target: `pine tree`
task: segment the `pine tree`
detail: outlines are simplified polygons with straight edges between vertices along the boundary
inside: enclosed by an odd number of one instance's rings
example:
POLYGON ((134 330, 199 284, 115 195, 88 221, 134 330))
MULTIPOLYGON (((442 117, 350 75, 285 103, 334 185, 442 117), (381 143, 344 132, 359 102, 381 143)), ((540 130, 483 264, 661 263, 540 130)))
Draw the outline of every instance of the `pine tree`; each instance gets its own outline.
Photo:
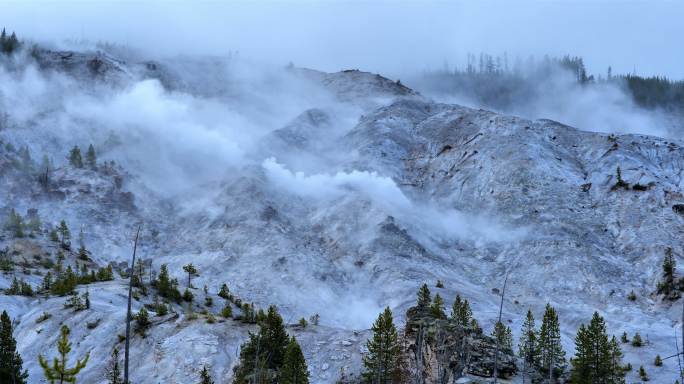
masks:
POLYGON ((278 384, 308 384, 309 382, 308 378, 309 374, 305 359, 299 344, 293 336, 290 340, 285 351, 283 365, 280 372, 278 384))
POLYGON ((430 291, 427 285, 428 284, 423 284, 419 290, 418 294, 417 307, 420 309, 426 310, 430 307, 432 300, 430 291))
MULTIPOLYGON (((657 291, 659 294, 670 295, 675 289, 675 280, 676 262, 673 253, 672 248, 668 247, 665 251, 665 255, 662 266, 662 277, 661 281, 657 285, 657 291)), ((673 297, 674 300, 678 297, 673 297)))
POLYGON ((279 370, 282 367, 286 348, 289 342, 289 338, 286 332, 282 318, 274 306, 270 306, 267 312, 266 317, 259 325, 259 330, 258 334, 249 333, 249 340, 241 346, 239 363, 234 369, 234 382, 237 384, 258 383, 269 383, 276 377, 279 370))
POLYGON ((52 384, 75 383, 77 374, 87 365, 89 357, 89 351, 83 360, 77 359, 75 365, 71 368, 67 368, 68 360, 68 355, 71 350, 71 344, 68 339, 70 331, 66 325, 63 325, 60 332, 61 334, 57 344, 59 356, 53 359, 52 365, 41 355, 39 355, 39 363, 43 369, 45 378, 52 384))
POLYGON ((643 342, 639 332, 636 332, 632 339, 631 345, 635 347, 639 347, 643 346, 643 342))
POLYGON ((395 382, 400 372, 399 362, 400 346, 398 339, 398 334, 394 324, 391 310, 387 307, 380 315, 372 327, 373 335, 371 339, 367 341, 368 354, 363 357, 364 372, 363 375, 367 382, 375 384, 382 384, 395 382))
POLYGON ((502 323, 497 321, 491 335, 493 338, 498 339, 499 344, 503 351, 513 351, 512 340, 512 333, 510 328, 502 323))
POLYGON ((458 293, 452 307, 451 318, 463 327, 467 327, 472 325, 473 321, 473 315, 468 300, 462 300, 458 293))
POLYGON ((436 294, 430 307, 430 311, 432 316, 439 319, 446 319, 446 315, 444 311, 444 302, 440 295, 436 294))
POLYGON ((560 326, 557 313, 551 305, 547 303, 539 334, 539 354, 537 366, 548 373, 551 368, 554 372, 558 371, 562 372, 565 365, 565 353, 562 349, 560 331, 560 326))
POLYGON ((86 164, 91 168, 96 168, 97 163, 97 159, 96 155, 95 150, 92 144, 90 144, 86 153, 86 164))
POLYGON ((518 346, 519 348, 519 355, 523 360, 527 368, 533 366, 538 356, 538 336, 535 327, 535 320, 531 310, 528 309, 525 321, 522 327, 518 346))
POLYGON ((145 338, 146 330, 150 327, 151 323, 149 319, 149 314, 145 307, 143 306, 138 313, 134 316, 136 323, 136 331, 140 333, 145 338))
POLYGON ((572 367, 571 379, 573 384, 611 383, 610 384, 624 383, 624 375, 621 363, 621 358, 622 354, 617 341, 614 337, 609 340, 606 330, 606 326, 603 318, 595 311, 588 327, 586 327, 582 324, 575 339, 576 351, 574 358, 571 359, 572 367))
POLYGON ((28 375, 27 371, 23 369, 23 362, 21 357, 16 348, 16 341, 13 336, 13 326, 9 316, 5 310, 0 316, 0 383, 6 383, 23 384, 27 383, 28 375))
POLYGON ((214 382, 206 366, 207 365, 204 365, 202 370, 200 373, 200 380, 201 378, 200 384, 214 384, 214 382))
POLYGON ((225 283, 223 283, 220 288, 219 293, 218 291, 218 296, 224 299, 228 300, 230 296, 230 293, 228 287, 225 283))
POLYGON ((83 162, 81 152, 79 147, 78 146, 74 146, 71 150, 69 156, 69 161, 70 165, 76 168, 83 168, 83 162))
POLYGON ((112 357, 106 372, 106 379, 108 380, 108 384, 123 384, 123 380, 120 375, 122 375, 121 370, 119 363, 120 358, 119 357, 119 350, 115 347, 112 351, 112 357))
POLYGON ((61 236, 60 240, 60 244, 63 248, 68 249, 69 249, 70 245, 70 231, 65 221, 63 220, 62 220, 59 225, 58 230, 61 236))
POLYGON ((188 283, 187 287, 189 288, 193 287, 191 285, 191 278, 193 275, 197 275, 198 271, 197 270, 193 265, 192 263, 188 264, 183 266, 183 270, 187 273, 188 273, 188 283))
POLYGON ((663 362, 662 363, 662 359, 659 354, 657 354, 654 360, 654 365, 657 366, 662 366, 663 362))

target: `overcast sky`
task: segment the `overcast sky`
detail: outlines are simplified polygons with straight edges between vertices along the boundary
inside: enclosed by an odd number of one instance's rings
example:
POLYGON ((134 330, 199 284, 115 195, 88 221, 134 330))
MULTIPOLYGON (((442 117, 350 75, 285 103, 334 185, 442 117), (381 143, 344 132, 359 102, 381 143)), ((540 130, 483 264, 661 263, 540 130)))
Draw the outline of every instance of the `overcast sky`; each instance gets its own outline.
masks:
POLYGON ((0 22, 23 37, 41 40, 87 39, 122 43, 146 50, 151 55, 172 55, 178 53, 223 55, 231 50, 240 52, 243 57, 283 64, 292 61, 297 65, 329 70, 356 68, 396 75, 409 71, 442 67, 446 61, 451 65, 463 60, 467 52, 508 53, 509 57, 573 54, 583 56, 591 71, 604 73, 608 65, 612 65, 615 73, 663 74, 674 78, 684 78, 684 1, 569 0, 439 1, 264 1, 221 2, 175 1, 16 1, 0 0, 0 22))

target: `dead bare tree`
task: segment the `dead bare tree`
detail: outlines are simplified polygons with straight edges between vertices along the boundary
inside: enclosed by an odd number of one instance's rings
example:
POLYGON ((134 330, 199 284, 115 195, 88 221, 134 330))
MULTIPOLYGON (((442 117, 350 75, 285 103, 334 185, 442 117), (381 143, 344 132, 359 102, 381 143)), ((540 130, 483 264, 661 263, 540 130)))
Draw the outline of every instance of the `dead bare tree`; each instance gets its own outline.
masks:
POLYGON ((129 360, 130 338, 131 307, 132 295, 133 280, 134 272, 135 260, 137 248, 141 226, 139 225, 135 236, 134 245, 130 267, 129 277, 128 298, 127 308, 126 325, 125 353, 124 372, 124 384, 129 384, 129 360))
MULTIPOLYGON (((496 384, 498 381, 498 357, 500 346, 499 335, 495 331, 496 341, 496 345, 494 361, 494 383, 496 384)), ((498 323, 503 324, 501 323, 502 311, 503 303, 505 295, 505 291, 508 277, 508 273, 507 271, 505 278, 501 295, 501 298, 498 319, 498 323)), ((495 328, 496 331, 496 325, 495 328)))

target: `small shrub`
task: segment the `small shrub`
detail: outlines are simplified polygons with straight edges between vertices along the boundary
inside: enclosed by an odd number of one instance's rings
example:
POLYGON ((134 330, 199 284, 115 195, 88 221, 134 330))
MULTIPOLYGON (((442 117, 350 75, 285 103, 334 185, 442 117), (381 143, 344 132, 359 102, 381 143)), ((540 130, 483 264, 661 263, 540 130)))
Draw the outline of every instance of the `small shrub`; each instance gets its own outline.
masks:
POLYGON ((629 341, 628 336, 626 332, 623 332, 622 336, 621 337, 621 342, 624 343, 628 343, 629 341))
POLYGON ((307 320, 303 317, 299 319, 299 325, 301 328, 305 328, 309 325, 308 324, 307 320))
POLYGON ((659 354, 655 356, 654 365, 659 367, 663 365, 663 362, 659 354))
POLYGON ((641 347, 643 346, 643 342, 639 333, 640 332, 636 332, 632 340, 631 345, 634 347, 641 347))
POLYGON ((634 291, 633 290, 628 294, 627 299, 631 301, 636 301, 637 297, 634 291))
POLYGON ((639 369, 639 377, 640 377, 642 381, 649 381, 649 378, 642 364, 639 369))
POLYGON ((51 314, 45 311, 44 311, 40 317, 36 320, 36 323, 40 323, 47 320, 51 318, 52 316, 51 314))
POLYGON ((225 318, 231 318, 232 316, 232 307, 229 305, 225 305, 222 310, 221 312, 221 316, 225 318))
POLYGON ((207 323, 212 324, 213 324, 217 321, 216 320, 213 314, 209 313, 207 316, 207 323))
POLYGON ((444 288, 444 285, 442 281, 440 280, 438 280, 436 284, 436 287, 439 288, 444 288))

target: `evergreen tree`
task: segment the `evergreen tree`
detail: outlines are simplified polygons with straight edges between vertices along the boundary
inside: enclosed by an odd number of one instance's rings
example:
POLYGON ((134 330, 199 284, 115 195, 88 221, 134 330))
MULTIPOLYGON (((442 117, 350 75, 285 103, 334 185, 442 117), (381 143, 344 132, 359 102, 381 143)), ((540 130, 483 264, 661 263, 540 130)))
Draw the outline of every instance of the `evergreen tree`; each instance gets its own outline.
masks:
POLYGON ((236 384, 259 383, 271 383, 277 376, 278 372, 283 364, 284 356, 286 348, 289 342, 289 338, 286 332, 282 318, 274 306, 270 306, 263 322, 259 323, 259 330, 258 334, 249 333, 249 340, 241 346, 239 361, 238 365, 234 369, 234 381, 236 384))
POLYGON ((367 341, 368 354, 363 357, 364 371, 363 375, 367 382, 375 384, 383 384, 396 382, 400 371, 399 363, 400 345, 398 339, 398 334, 394 324, 391 310, 387 307, 380 315, 372 327, 373 335, 371 339, 367 341))
POLYGON ((180 303, 181 298, 181 294, 176 286, 178 285, 176 280, 170 278, 167 265, 166 264, 162 264, 158 275, 156 279, 153 284, 157 290, 160 296, 180 303))
POLYGON ((149 319, 149 314, 145 307, 143 306, 138 313, 134 316, 136 323, 136 331, 140 333, 144 338, 145 336, 146 330, 150 327, 151 323, 149 319))
POLYGON ((190 263, 188 264, 183 266, 183 270, 187 273, 188 273, 188 283, 187 287, 189 288, 192 287, 191 284, 191 278, 193 275, 197 275, 198 271, 197 270, 193 265, 194 264, 190 263))
MULTIPOLYGON (((657 292, 660 294, 669 295, 675 291, 675 280, 676 262, 673 253, 672 248, 668 247, 665 251, 665 255, 662 266, 662 278, 660 282, 658 282, 657 288, 657 292)), ((678 296, 672 298, 675 300, 678 296)))
POLYGON ((202 370, 200 373, 200 380, 201 378, 200 384, 214 384, 214 382, 206 366, 207 365, 204 365, 202 370))
POLYGON ((83 168, 83 162, 81 152, 79 147, 78 146, 74 146, 71 150, 69 156, 69 161, 70 165, 76 168, 83 168))
POLYGON ((62 219, 58 228, 58 232, 59 232, 61 237, 60 240, 60 244, 63 248, 68 249, 69 249, 70 245, 70 231, 65 221, 63 220, 62 219))
POLYGON ((119 363, 120 358, 119 357, 119 350, 115 347, 112 351, 112 356, 108 367, 106 373, 106 379, 108 380, 108 384, 123 384, 123 380, 120 375, 122 375, 121 370, 119 363))
POLYGON ((662 363, 663 365, 662 359, 659 354, 655 357, 654 361, 654 365, 657 366, 662 366, 662 363))
POLYGON ((299 344, 293 336, 290 340, 285 351, 283 365, 280 372, 278 384, 308 384, 309 382, 308 378, 309 374, 305 359, 299 344))
POLYGON ((218 291, 218 296, 224 299, 228 300, 230 296, 230 293, 228 287, 225 283, 223 283, 220 288, 219 293, 218 291))
POLYGON ((452 307, 451 318, 463 327, 467 327, 473 325, 473 315, 469 303, 467 299, 463 300, 461 299, 460 295, 457 294, 456 298, 452 307))
POLYGON ((23 369, 23 362, 21 357, 16 348, 16 341, 13 336, 13 326, 9 316, 5 310, 0 316, 0 383, 17 384, 23 384, 27 383, 28 375, 27 371, 23 369))
POLYGON ((90 144, 86 153, 86 164, 91 168, 96 168, 97 163, 97 159, 96 155, 95 150, 92 144, 90 144))
POLYGON ((539 334, 539 353, 537 366, 547 372, 551 369, 555 372, 562 372, 565 366, 565 353, 562 349, 560 331, 560 326, 557 313, 551 305, 547 303, 539 334))
POLYGON ((574 358, 571 359, 572 367, 571 380, 573 384, 582 384, 605 383, 615 384, 624 383, 624 375, 621 363, 621 358, 622 354, 620 350, 619 345, 614 337, 609 340, 606 330, 606 326, 603 318, 595 311, 588 327, 586 327, 582 324, 575 339, 576 351, 574 358))
POLYGON ((41 355, 39 355, 39 363, 43 369, 45 378, 52 384, 75 383, 77 374, 87 365, 89 357, 89 351, 83 360, 77 359, 75 365, 71 368, 67 368, 68 360, 68 355, 71 350, 71 344, 68 339, 70 331, 66 325, 63 325, 60 332, 61 334, 57 344, 59 356, 53 359, 52 365, 41 355))
POLYGON ((643 346, 643 342, 639 332, 636 332, 632 339, 631 345, 635 347, 639 347, 643 346))
POLYGON ((419 290, 418 295, 417 305, 419 309, 421 309, 425 310, 429 308, 432 302, 431 295, 430 291, 427 285, 428 284, 423 284, 419 290))
POLYGON ((519 355, 523 360, 527 368, 533 366, 537 360, 538 354, 538 336, 535 327, 535 320, 531 310, 528 309, 525 321, 522 327, 518 346, 519 348, 519 355))
POLYGON ((497 321, 491 335, 494 338, 498 340, 501 350, 506 351, 513 351, 512 338, 512 333, 510 327, 509 327, 498 321, 497 321))
POLYGON ((430 307, 430 311, 432 316, 439 319, 446 319, 446 315, 444 311, 444 302, 440 295, 436 294, 432 303, 430 307))

